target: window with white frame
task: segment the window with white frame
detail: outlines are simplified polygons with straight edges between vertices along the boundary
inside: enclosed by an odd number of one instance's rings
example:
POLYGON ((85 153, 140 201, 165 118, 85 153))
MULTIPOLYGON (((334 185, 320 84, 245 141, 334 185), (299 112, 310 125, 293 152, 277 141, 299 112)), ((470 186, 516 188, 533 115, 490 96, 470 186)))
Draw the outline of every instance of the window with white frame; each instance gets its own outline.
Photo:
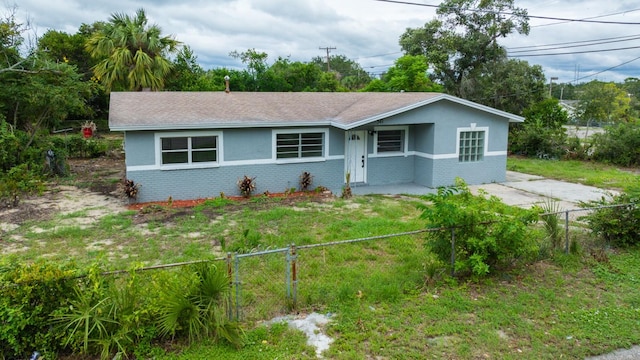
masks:
POLYGON ((459 150, 459 162, 473 162, 482 161, 484 156, 485 142, 485 131, 460 131, 459 150))
POLYGON ((405 134, 405 129, 394 129, 392 130, 377 130, 377 145, 376 143, 378 153, 393 152, 404 152, 405 134))
POLYGON ((276 134, 276 146, 275 150, 276 154, 276 159, 291 159, 314 158, 320 158, 324 156, 325 146, 325 132, 280 132, 276 134))
POLYGON ((160 136, 161 156, 161 165, 182 165, 209 164, 218 162, 218 146, 219 142, 218 135, 205 135, 201 136, 160 136))

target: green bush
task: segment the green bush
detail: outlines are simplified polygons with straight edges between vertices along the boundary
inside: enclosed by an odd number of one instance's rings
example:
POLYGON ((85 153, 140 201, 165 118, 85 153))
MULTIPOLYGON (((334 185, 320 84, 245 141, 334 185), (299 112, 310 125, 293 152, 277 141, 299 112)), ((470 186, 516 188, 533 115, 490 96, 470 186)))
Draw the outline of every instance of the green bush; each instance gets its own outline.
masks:
POLYGON ((162 282, 162 290, 159 303, 158 326, 160 333, 165 336, 184 335, 192 342, 206 338, 211 338, 224 340, 236 346, 241 346, 243 342, 243 332, 238 323, 229 321, 227 317, 229 293, 230 289, 229 282, 224 272, 209 264, 203 263, 193 265, 177 277, 162 282))
POLYGON ((565 155, 566 151, 566 135, 563 129, 554 129, 546 128, 539 123, 526 123, 522 124, 516 124, 510 134, 509 139, 509 151, 512 153, 529 157, 550 158, 559 158, 565 155))
POLYGON ((605 128, 605 133, 599 134, 594 134, 593 138, 594 148, 592 159, 622 166, 640 166, 640 123, 622 123, 618 125, 605 128))
POLYGON ((554 99, 546 99, 535 104, 524 110, 525 122, 520 124, 513 124, 510 129, 509 142, 509 149, 511 153, 530 157, 551 158, 558 158, 563 157, 566 151, 566 135, 563 126, 568 120, 566 112, 559 105, 558 100, 554 99))
POLYGON ((75 273, 70 267, 41 262, 30 264, 11 263, 0 266, 0 332, 0 353, 9 358, 27 358, 30 353, 37 350, 42 353, 54 353, 61 349, 62 334, 51 330, 51 314, 69 306, 68 295, 73 292, 76 282, 73 277, 75 273))
POLYGON ((18 200, 22 194, 27 194, 40 193, 44 191, 45 185, 43 177, 41 175, 41 171, 35 171, 29 168, 28 164, 23 164, 14 167, 4 174, 0 173, 0 203, 7 203, 17 205, 18 200))
POLYGON ((535 258, 538 251, 538 244, 527 225, 534 223, 538 220, 539 209, 528 210, 507 206, 494 196, 487 197, 486 192, 474 197, 463 180, 457 179, 455 186, 439 188, 437 193, 423 196, 430 204, 418 206, 422 211, 421 218, 426 219, 429 227, 441 230, 428 233, 431 241, 427 244, 442 262, 449 263, 451 259, 451 229, 455 229, 455 270, 464 274, 469 273, 479 276, 484 276, 512 263, 516 259, 529 260, 535 258))
POLYGON ((631 246, 640 244, 640 179, 634 184, 629 185, 626 191, 607 200, 604 197, 597 201, 593 201, 581 204, 585 207, 592 207, 616 205, 633 204, 628 206, 613 207, 601 208, 593 211, 581 219, 586 220, 594 236, 612 246, 621 247, 631 246))
POLYGON ((75 134, 73 135, 57 136, 53 137, 53 142, 58 149, 65 149, 66 154, 70 157, 75 158, 96 158, 105 155, 114 145, 109 140, 93 138, 86 139, 81 135, 75 134))
POLYGON ((19 155, 21 147, 21 142, 19 138, 12 130, 9 124, 5 121, 0 120, 0 171, 7 171, 11 168, 19 163, 19 155))
POLYGON ((105 359, 134 357, 143 359, 154 350, 154 343, 168 335, 172 339, 183 336, 192 341, 207 338, 224 340, 239 347, 243 341, 243 333, 238 323, 229 321, 227 316, 228 307, 229 283, 224 273, 207 264, 195 265, 177 272, 163 272, 159 273, 139 272, 135 266, 129 273, 120 276, 104 275, 100 267, 92 266, 82 274, 70 265, 59 265, 43 262, 31 264, 15 263, 0 265, 0 358, 27 358, 34 350, 54 359, 57 354, 67 353, 80 354, 105 359))
POLYGON ((55 314, 55 322, 58 326, 58 332, 64 334, 64 345, 68 347, 75 353, 98 355, 103 359, 109 359, 116 356, 125 358, 139 347, 148 348, 151 341, 156 335, 151 314, 149 291, 149 277, 141 277, 133 270, 125 278, 108 277, 102 276, 98 267, 90 268, 89 274, 70 296, 70 306, 55 314))

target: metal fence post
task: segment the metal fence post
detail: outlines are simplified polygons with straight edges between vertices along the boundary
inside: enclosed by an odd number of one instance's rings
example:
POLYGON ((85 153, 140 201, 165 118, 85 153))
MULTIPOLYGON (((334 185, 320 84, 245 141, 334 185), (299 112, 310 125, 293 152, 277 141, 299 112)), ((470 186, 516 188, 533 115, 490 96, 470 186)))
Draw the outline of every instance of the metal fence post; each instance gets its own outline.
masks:
POLYGON ((569 252, 569 213, 568 209, 565 213, 565 253, 568 254, 569 252))
POLYGON ((233 302, 232 297, 233 285, 232 262, 232 256, 230 252, 227 252, 226 259, 227 271, 227 275, 229 283, 228 304, 228 310, 227 308, 228 313, 228 317, 231 322, 233 319, 233 302))
POLYGON ((236 300, 235 298, 236 306, 236 321, 240 321, 241 316, 240 315, 240 288, 241 286, 239 274, 239 264, 240 260, 238 256, 238 253, 235 253, 235 279, 236 300))
POLYGON ((455 276, 455 228, 451 228, 451 277, 455 276))
POLYGON ((293 301, 292 303, 294 310, 297 306, 297 259, 296 248, 295 244, 291 244, 291 249, 290 247, 291 255, 291 275, 293 291, 292 290, 293 301))
POLYGON ((291 297, 291 260, 290 251, 287 251, 285 255, 286 264, 285 269, 285 277, 286 297, 288 301, 291 297))

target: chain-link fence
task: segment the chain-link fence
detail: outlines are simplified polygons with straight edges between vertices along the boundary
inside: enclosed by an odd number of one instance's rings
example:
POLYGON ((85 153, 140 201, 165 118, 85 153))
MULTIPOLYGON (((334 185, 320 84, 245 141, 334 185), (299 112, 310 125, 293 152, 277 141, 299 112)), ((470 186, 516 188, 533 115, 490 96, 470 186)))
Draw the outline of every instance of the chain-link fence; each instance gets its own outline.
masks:
POLYGON ((586 215, 590 212, 595 211, 602 209, 617 208, 636 208, 638 204, 632 203, 626 203, 628 204, 605 205, 594 207, 574 209, 563 210, 554 212, 549 212, 541 214, 541 219, 545 216, 554 215, 557 217, 562 219, 564 223, 563 229, 564 231, 564 250, 567 255, 570 251, 570 225, 572 221, 577 222, 581 222, 581 217, 586 215))
MULTIPOLYGON (((364 296, 386 299, 396 296, 425 280, 429 272, 428 258, 434 258, 425 245, 426 233, 448 231, 451 235, 451 258, 449 264, 443 264, 453 277, 455 273, 457 228, 433 228, 399 233, 315 244, 291 245, 287 247, 244 253, 227 253, 225 257, 205 261, 217 264, 220 269, 225 269, 231 289, 228 312, 229 319, 255 321, 288 313, 295 309, 312 307, 318 304, 327 304, 351 300, 355 297, 364 296), (327 280, 336 279, 333 283, 327 280)), ((607 208, 635 206, 637 204, 622 204, 545 213, 540 216, 554 215, 564 220, 564 251, 569 252, 570 228, 576 228, 585 233, 585 226, 575 226, 581 218, 570 215, 607 208)), ((199 263, 204 261, 189 262, 147 267, 140 271, 178 267, 199 263)), ((124 273, 128 271, 115 271, 108 274, 124 273)))

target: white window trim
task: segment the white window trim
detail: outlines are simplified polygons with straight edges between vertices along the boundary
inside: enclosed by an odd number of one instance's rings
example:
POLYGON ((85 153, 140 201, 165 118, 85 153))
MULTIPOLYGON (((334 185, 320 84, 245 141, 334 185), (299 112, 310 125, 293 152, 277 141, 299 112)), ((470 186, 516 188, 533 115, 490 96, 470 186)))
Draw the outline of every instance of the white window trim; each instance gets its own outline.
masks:
POLYGON ((154 134, 156 154, 155 156, 156 162, 156 167, 162 170, 195 169, 202 168, 212 168, 219 167, 222 162, 223 156, 223 141, 222 132, 218 131, 186 131, 184 132, 157 132, 154 134), (186 164, 162 164, 162 138, 189 137, 201 137, 205 136, 217 136, 217 162, 202 162, 186 164))
POLYGON ((298 163, 317 162, 326 161, 329 156, 329 132, 328 128, 312 128, 308 129, 284 129, 272 130, 272 161, 278 164, 285 163, 298 163), (290 158, 284 159, 277 159, 277 134, 301 134, 303 133, 323 133, 323 156, 319 157, 290 158))
MULTIPOLYGON (((455 158, 459 160, 460 150, 460 144, 461 132, 468 132, 473 131, 477 132, 484 131, 484 140, 483 159, 488 156, 489 131, 489 127, 479 127, 475 126, 475 123, 472 123, 470 127, 461 128, 457 128, 456 145, 456 154, 455 158)), ((482 161, 473 161, 465 162, 457 161, 460 163, 477 163, 482 161)))
POLYGON ((383 157, 404 156, 408 155, 408 149, 409 127, 407 126, 386 126, 382 127, 374 127, 373 152, 373 157, 383 157), (404 138, 403 151, 387 152, 378 152, 378 131, 385 131, 387 130, 404 130, 404 138))

